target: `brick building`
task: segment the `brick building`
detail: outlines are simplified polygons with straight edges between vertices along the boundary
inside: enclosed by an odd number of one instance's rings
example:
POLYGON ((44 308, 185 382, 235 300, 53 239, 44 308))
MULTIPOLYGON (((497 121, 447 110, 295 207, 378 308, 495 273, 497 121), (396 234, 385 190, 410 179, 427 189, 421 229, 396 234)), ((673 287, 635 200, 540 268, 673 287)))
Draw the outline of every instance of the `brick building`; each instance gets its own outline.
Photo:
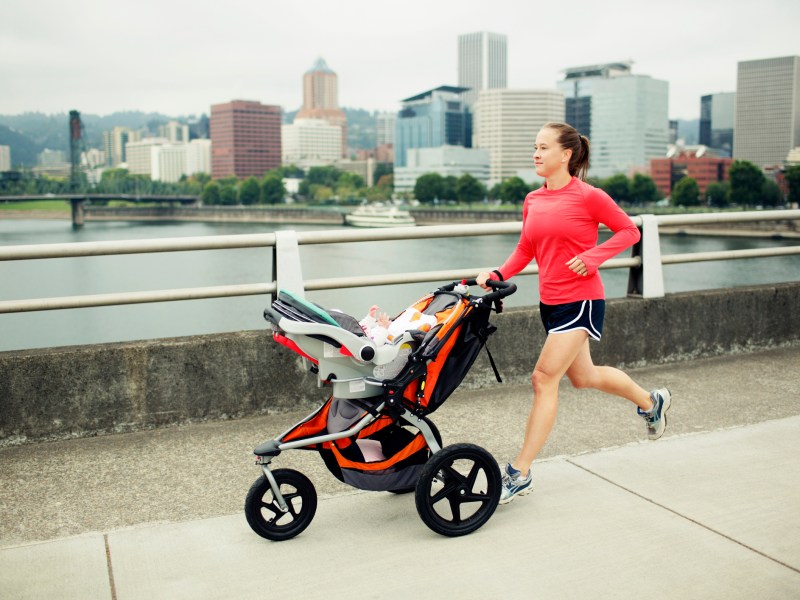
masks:
POLYGON ((209 127, 212 146, 211 163, 212 179, 230 176, 242 178, 252 176, 261 177, 268 171, 281 166, 281 107, 272 105, 263 105, 257 101, 236 100, 226 103, 212 105, 209 127))
POLYGON ((695 146, 684 148, 671 148, 667 157, 651 159, 650 166, 650 174, 659 190, 666 196, 670 195, 673 188, 680 179, 687 176, 695 179, 702 195, 710 182, 719 182, 728 180, 728 171, 733 159, 714 156, 706 146, 695 146))

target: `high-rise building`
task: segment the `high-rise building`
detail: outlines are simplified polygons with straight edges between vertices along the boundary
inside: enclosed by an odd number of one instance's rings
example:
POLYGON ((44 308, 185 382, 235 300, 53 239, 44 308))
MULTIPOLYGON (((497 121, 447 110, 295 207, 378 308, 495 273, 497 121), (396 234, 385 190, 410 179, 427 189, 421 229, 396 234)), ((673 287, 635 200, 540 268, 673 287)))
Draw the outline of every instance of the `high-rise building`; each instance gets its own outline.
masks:
POLYGON ((727 156, 731 156, 733 147, 735 108, 735 92, 726 92, 701 96, 701 105, 699 129, 699 143, 723 153, 727 156))
POLYGON ((10 146, 4 145, 0 145, 0 172, 2 172, 11 170, 11 150, 10 146))
POLYGON ((474 107, 473 147, 489 150, 489 174, 488 183, 490 187, 512 177, 520 177, 528 183, 536 178, 533 162, 534 144, 538 131, 546 122, 564 122, 565 105, 563 93, 556 90, 491 89, 481 91, 474 107))
POLYGON ((397 117, 396 113, 388 112, 382 112, 377 114, 376 119, 376 146, 380 146, 388 144, 394 144, 396 123, 397 117))
POLYGON ((130 128, 118 126, 109 131, 103 131, 103 140, 107 166, 112 167, 118 167, 119 165, 127 162, 127 158, 125 148, 127 143, 142 140, 141 132, 132 130, 130 128))
POLYGON ((342 141, 340 156, 347 156, 346 116, 338 106, 338 77, 321 57, 315 63, 303 76, 303 105, 296 115, 294 119, 318 119, 340 128, 342 141))
POLYGON ((470 111, 460 97, 465 88, 449 86, 442 86, 403 100, 396 122, 394 163, 395 168, 406 166, 406 151, 415 148, 438 147, 445 145, 471 147, 472 133, 472 120, 470 111))
POLYGON ((557 85, 565 94, 565 120, 590 139, 591 147, 590 176, 607 177, 619 173, 629 175, 638 171, 648 171, 651 158, 663 157, 666 153, 669 136, 668 101, 668 83, 648 76, 631 74, 630 63, 612 63, 566 69, 566 78, 557 85))
POLYGON ((458 35, 458 87, 469 88, 462 96, 462 100, 470 107, 477 101, 479 92, 484 89, 507 88, 507 35, 485 32, 458 35))
POLYGON ((211 141, 207 139, 197 139, 187 143, 152 145, 151 150, 151 171, 150 175, 153 180, 169 182, 178 182, 184 175, 189 176, 199 173, 211 173, 211 141))
POLYGON ((169 140, 170 143, 187 143, 189 140, 189 126, 185 125, 173 120, 164 125, 159 125, 159 137, 163 137, 169 140))
POLYGON ((212 178, 231 176, 242 178, 252 176, 261 177, 267 172, 281 166, 281 107, 273 105, 264 105, 257 101, 234 100, 230 102, 211 106, 210 127, 210 136, 212 144, 212 178))
POLYGON ((211 174, 211 140, 207 139, 195 139, 190 141, 186 148, 187 157, 186 162, 186 174, 190 176, 199 173, 211 174))
POLYGON ((160 178, 157 172, 154 176, 153 166, 155 153, 154 150, 169 143, 166 138, 154 138, 150 137, 134 142, 128 142, 125 146, 125 153, 127 160, 127 170, 132 174, 146 175, 154 179, 160 178))
POLYGON ((331 165, 342 157, 342 147, 341 128, 322 119, 304 119, 296 118, 292 124, 286 124, 282 126, 282 161, 284 165, 294 165, 304 169, 315 166, 331 165))
POLYGON ((734 158, 751 162, 761 167, 769 167, 781 165, 791 149, 800 145, 800 55, 738 62, 733 153, 734 158))

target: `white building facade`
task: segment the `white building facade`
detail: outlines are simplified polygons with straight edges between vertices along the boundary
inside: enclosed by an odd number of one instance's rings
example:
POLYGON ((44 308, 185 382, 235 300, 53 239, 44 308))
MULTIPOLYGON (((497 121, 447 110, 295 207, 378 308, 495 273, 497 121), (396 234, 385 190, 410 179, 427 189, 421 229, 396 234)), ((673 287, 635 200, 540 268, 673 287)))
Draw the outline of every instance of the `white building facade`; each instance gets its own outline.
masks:
POLYGON ((169 182, 178 182, 184 174, 188 176, 198 173, 211 173, 211 140, 205 139, 197 139, 187 143, 172 144, 165 138, 146 138, 137 142, 131 142, 126 145, 127 168, 130 173, 148 175, 154 180, 169 182))
POLYGON ((0 172, 7 171, 11 170, 11 150, 10 146, 4 145, 0 145, 0 172))
POLYGON ((733 150, 733 158, 751 162, 761 167, 771 167, 781 165, 790 150, 800 145, 800 56, 783 57, 739 62, 737 72, 736 111, 733 150))
POLYGON ((421 176, 428 173, 437 173, 443 177, 452 176, 459 177, 465 174, 470 174, 486 187, 489 180, 489 151, 484 149, 467 148, 460 146, 446 146, 426 148, 411 148, 406 151, 407 163, 405 167, 395 167, 394 174, 394 185, 395 191, 400 193, 413 191, 417 179, 421 176))
POLYGON ((478 93, 482 90, 507 87, 507 36, 487 31, 458 35, 458 86, 471 89, 462 95, 462 100, 470 107, 478 100, 478 93))
POLYGON ((493 89, 481 91, 474 107, 473 126, 473 147, 487 150, 489 154, 489 166, 488 187, 492 186, 512 177, 520 177, 528 183, 537 179, 533 164, 534 143, 538 132, 545 123, 564 121, 565 106, 563 92, 556 90, 534 90, 493 89))
POLYGON ((291 124, 282 125, 282 135, 281 139, 282 151, 282 165, 293 165, 306 169, 313 166, 330 165, 341 159, 342 153, 342 129, 321 119, 297 119, 291 124))
POLYGON ((386 112, 381 112, 376 117, 376 146, 380 146, 384 144, 394 144, 395 136, 395 130, 397 118, 396 113, 386 112))
POLYGON ((185 173, 190 176, 199 173, 211 174, 211 146, 212 144, 210 139, 194 139, 185 145, 186 157, 186 168, 185 173))
POLYGON ((125 150, 127 169, 131 174, 137 174, 146 175, 153 178, 153 149, 164 145, 168 143, 167 138, 146 138, 140 141, 128 142, 125 146, 125 150))

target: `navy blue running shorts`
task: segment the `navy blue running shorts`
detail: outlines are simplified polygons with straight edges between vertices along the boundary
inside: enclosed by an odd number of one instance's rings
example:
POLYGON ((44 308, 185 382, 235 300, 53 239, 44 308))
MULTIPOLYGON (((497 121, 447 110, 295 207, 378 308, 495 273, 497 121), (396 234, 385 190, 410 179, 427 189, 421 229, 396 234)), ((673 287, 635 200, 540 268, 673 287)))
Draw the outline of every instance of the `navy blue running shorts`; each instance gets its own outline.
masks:
POLYGON ((605 309, 605 300, 588 300, 556 305, 548 305, 540 302, 540 313, 543 325, 548 334, 557 334, 582 329, 586 331, 592 339, 601 340, 605 309))

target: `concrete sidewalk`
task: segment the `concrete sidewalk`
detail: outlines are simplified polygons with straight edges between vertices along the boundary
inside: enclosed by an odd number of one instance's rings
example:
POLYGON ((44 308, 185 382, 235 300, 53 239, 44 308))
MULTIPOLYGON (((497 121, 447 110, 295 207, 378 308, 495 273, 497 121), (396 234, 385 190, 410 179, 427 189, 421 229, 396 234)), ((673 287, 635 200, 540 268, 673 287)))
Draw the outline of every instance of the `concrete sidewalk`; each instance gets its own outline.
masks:
MULTIPOLYGON (((631 374, 646 387, 666 380, 676 396, 667 437, 655 443, 629 442, 642 436, 639 421, 634 435, 615 403, 597 404, 594 396, 565 388, 557 429, 547 447, 550 458, 536 463, 534 493, 499 509, 483 528, 463 538, 445 538, 430 531, 418 517, 412 495, 356 492, 344 487, 326 487, 324 472, 312 473, 293 461, 296 454, 303 465, 322 462, 311 453, 286 453, 287 461, 310 476, 321 495, 317 514, 308 529, 295 539, 280 543, 264 541, 250 530, 240 509, 196 521, 172 515, 165 523, 89 529, 81 535, 14 545, 15 527, 5 527, 0 550, 0 598, 161 599, 251 599, 289 595, 301 598, 733 598, 800 598, 800 376, 800 347, 766 352, 635 370, 631 374), (582 423, 589 407, 595 408, 592 426, 582 423)), ((126 446, 133 446, 140 456, 150 435, 163 442, 167 453, 187 445, 174 439, 199 433, 212 448, 218 427, 229 437, 248 423, 229 423, 8 449, 2 450, 3 518, 27 522, 29 511, 43 521, 55 515, 56 496, 8 496, 9 485, 23 486, 26 461, 73 457, 75 474, 82 456, 97 479, 105 478, 105 444, 124 460, 126 446)), ((513 388, 487 408, 486 391, 458 392, 435 417, 447 444, 466 438, 505 458, 519 443, 508 422, 527 411, 529 391, 513 388)), ((188 498, 169 494, 142 496, 132 463, 127 488, 104 500, 92 487, 83 487, 98 514, 112 513, 117 503, 190 504, 188 498)), ((55 469, 37 473, 43 481, 64 476, 55 469)), ((241 507, 247 488, 228 490, 241 507)), ((153 471, 156 464, 143 459, 144 468, 153 471)), ((178 468, 178 461, 161 469, 178 468)))

